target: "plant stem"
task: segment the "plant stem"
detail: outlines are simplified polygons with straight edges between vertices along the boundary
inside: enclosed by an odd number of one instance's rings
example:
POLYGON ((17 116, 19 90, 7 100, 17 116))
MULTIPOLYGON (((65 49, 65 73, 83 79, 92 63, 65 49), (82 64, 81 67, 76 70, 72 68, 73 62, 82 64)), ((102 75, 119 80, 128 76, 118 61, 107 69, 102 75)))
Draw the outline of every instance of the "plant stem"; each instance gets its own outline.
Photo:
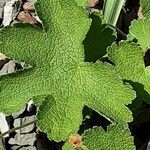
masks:
POLYGON ((5 135, 15 132, 15 131, 30 125, 36 123, 37 122, 37 118, 36 120, 34 120, 26 124, 21 125, 17 127, 11 129, 1 134, 0 133, 0 138, 3 138, 5 135))
POLYGON ((115 29, 121 36, 122 34, 122 36, 125 40, 127 37, 128 36, 117 27, 113 26, 112 24, 108 23, 108 27, 109 26, 113 29, 115 29))
POLYGON ((104 18, 106 21, 114 26, 116 26, 117 21, 120 14, 120 12, 123 6, 125 1, 123 0, 105 0, 103 10, 104 18))

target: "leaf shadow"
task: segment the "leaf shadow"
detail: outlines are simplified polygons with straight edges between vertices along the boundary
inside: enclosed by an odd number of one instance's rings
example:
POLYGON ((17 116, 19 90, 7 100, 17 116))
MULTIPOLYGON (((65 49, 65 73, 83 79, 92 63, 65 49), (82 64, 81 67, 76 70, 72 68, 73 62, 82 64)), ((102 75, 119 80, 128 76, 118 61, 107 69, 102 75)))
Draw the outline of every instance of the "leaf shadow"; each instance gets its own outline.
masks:
POLYGON ((108 46, 109 46, 114 42, 116 38, 113 30, 107 27, 106 28, 106 24, 103 24, 103 22, 100 16, 93 13, 92 13, 90 17, 92 19, 92 23, 89 31, 86 36, 86 37, 83 42, 83 43, 85 50, 85 61, 91 62, 95 62, 98 58, 100 58, 106 54, 106 50, 108 46))
POLYGON ((102 116, 97 112, 90 108, 86 106, 84 106, 83 111, 83 121, 81 125, 80 126, 78 133, 81 134, 86 130, 90 128, 93 128, 95 126, 100 126, 105 130, 107 130, 107 126, 111 124, 111 122, 104 117, 102 116))
POLYGON ((148 141, 149 143, 150 137, 150 96, 148 92, 144 89, 144 85, 141 84, 141 83, 130 81, 126 81, 129 82, 132 86, 133 88, 136 92, 137 97, 136 98, 132 103, 133 104, 128 105, 128 106, 133 113, 133 118, 134 118, 133 122, 129 123, 129 127, 132 134, 133 137, 134 135, 134 142, 136 146, 136 149, 146 148, 148 141))

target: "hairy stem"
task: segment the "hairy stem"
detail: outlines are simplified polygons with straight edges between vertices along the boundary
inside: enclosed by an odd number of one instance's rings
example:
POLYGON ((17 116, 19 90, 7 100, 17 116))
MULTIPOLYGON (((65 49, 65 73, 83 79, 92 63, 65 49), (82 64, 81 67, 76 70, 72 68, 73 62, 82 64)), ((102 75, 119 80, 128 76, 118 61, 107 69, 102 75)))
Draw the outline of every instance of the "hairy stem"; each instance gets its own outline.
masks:
POLYGON ((11 129, 1 134, 0 133, 0 138, 4 138, 5 135, 15 132, 15 131, 30 125, 36 123, 37 122, 37 118, 36 120, 34 120, 26 124, 21 125, 17 127, 11 129))

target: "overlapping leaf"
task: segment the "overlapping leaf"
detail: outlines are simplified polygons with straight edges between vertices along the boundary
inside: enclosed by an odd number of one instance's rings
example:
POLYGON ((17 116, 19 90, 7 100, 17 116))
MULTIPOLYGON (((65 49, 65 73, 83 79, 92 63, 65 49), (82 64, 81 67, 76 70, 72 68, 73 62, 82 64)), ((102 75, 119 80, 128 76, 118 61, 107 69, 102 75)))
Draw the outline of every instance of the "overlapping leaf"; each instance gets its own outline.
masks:
POLYGON ((133 21, 130 28, 130 32, 128 38, 130 39, 134 38, 138 40, 137 41, 141 46, 145 52, 149 49, 147 48, 150 48, 150 21, 150 5, 149 0, 143 0, 139 1, 141 2, 142 11, 145 18, 144 19, 140 19, 133 21))
POLYGON ((76 0, 77 4, 80 6, 84 6, 84 7, 88 6, 88 0, 76 0))
POLYGON ((140 94, 141 99, 150 103, 150 67, 145 67, 144 62, 144 52, 142 48, 138 45, 134 43, 129 44, 129 42, 122 42, 117 45, 118 44, 113 44, 108 50, 109 59, 113 61, 115 64, 116 71, 120 74, 123 79, 133 82, 133 86, 134 86, 138 94, 139 96, 140 94))
POLYGON ((118 124, 118 125, 113 126, 113 125, 108 127, 107 131, 104 131, 104 129, 97 127, 93 127, 95 128, 86 131, 83 136, 83 145, 85 145, 88 150, 121 150, 134 150, 135 148, 133 140, 133 137, 131 137, 131 134, 128 128, 118 124))
POLYGON ((109 125, 106 132, 102 127, 95 127, 91 129, 85 131, 83 135, 81 136, 81 140, 80 142, 77 138, 76 141, 78 141, 76 145, 69 142, 69 139, 65 144, 64 143, 63 150, 73 150, 77 149, 74 147, 76 147, 87 150, 122 150, 120 149, 127 150, 134 150, 135 148, 134 144, 133 139, 129 130, 126 126, 119 124, 115 125, 109 125))
POLYGON ((146 19, 150 18, 150 8, 149 10, 150 6, 149 0, 140 0, 141 5, 142 9, 142 14, 143 12, 144 17, 148 18, 146 19))
POLYGON ((143 20, 133 21, 130 28, 130 33, 128 37, 130 39, 134 38, 138 40, 137 42, 139 43, 145 52, 149 49, 147 48, 150 48, 150 35, 149 37, 150 33, 150 19, 147 19, 143 20))
POLYGON ((27 25, 16 25, 16 27, 8 27, 1 31, 0 32, 1 41, 0 46, 0 51, 8 56, 18 60, 22 60, 33 66, 33 68, 7 76, 0 77, 0 86, 1 90, 0 97, 0 110, 8 114, 18 110, 31 98, 43 95, 47 97, 44 102, 37 102, 40 104, 38 116, 38 124, 40 128, 48 134, 49 138, 56 140, 64 140, 71 134, 76 133, 82 120, 82 108, 86 105, 114 121, 121 122, 132 121, 132 115, 128 108, 124 105, 131 103, 135 96, 135 94, 128 85, 124 85, 120 77, 116 75, 113 67, 107 64, 96 64, 84 62, 84 52, 83 45, 81 44, 90 26, 90 22, 86 13, 78 6, 74 0, 39 0, 37 6, 39 14, 44 24, 45 32, 27 25))

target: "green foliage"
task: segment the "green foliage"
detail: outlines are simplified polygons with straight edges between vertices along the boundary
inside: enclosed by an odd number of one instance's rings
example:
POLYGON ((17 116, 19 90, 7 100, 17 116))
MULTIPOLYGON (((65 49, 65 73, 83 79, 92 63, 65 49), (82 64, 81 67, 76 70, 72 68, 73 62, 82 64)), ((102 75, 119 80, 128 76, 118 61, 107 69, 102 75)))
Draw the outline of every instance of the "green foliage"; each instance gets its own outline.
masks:
POLYGON ((86 7, 88 4, 88 0, 76 0, 77 4, 80 6, 86 7))
POLYGON ((132 114, 128 108, 125 105, 129 104, 135 98, 135 94, 129 85, 124 85, 120 77, 116 73, 114 69, 111 65, 102 63, 96 64, 84 62, 84 51, 82 43, 83 40, 90 27, 90 21, 86 12, 78 6, 74 0, 70 1, 62 0, 39 0, 36 6, 44 24, 44 31, 32 27, 28 25, 15 25, 15 27, 7 27, 3 30, 0 31, 1 41, 1 52, 12 58, 25 61, 27 63, 33 66, 31 69, 1 77, 0 80, 1 91, 0 96, 0 110, 8 114, 9 114, 18 110, 31 98, 35 98, 35 103, 39 96, 40 98, 38 101, 39 107, 39 111, 37 116, 38 120, 38 125, 42 131, 46 132, 49 138, 55 140, 64 140, 71 134, 76 133, 82 121, 82 110, 85 105, 93 109, 112 121, 115 122, 127 122, 132 120, 132 114))
POLYGON ((147 19, 143 20, 133 21, 131 26, 130 29, 130 33, 128 37, 129 39, 133 39, 133 38, 137 39, 138 42, 141 46, 145 52, 149 49, 147 48, 150 48, 150 35, 149 37, 150 33, 150 19, 147 19))
POLYGON ((148 18, 146 19, 150 18, 150 8, 149 10, 150 6, 149 0, 140 0, 141 5, 142 9, 142 14, 143 12, 144 17, 148 18))
POLYGON ((150 31, 150 5, 149 0, 141 0, 140 3, 141 3, 142 11, 143 14, 145 18, 144 19, 140 19, 133 21, 130 28, 130 32, 128 36, 128 39, 131 40, 134 38, 137 39, 138 45, 139 43, 145 52, 146 52, 150 46, 150 35, 149 37, 150 31))
POLYGON ((79 147, 77 148, 76 149, 74 145, 72 145, 68 141, 64 144, 63 149, 64 150, 101 150, 117 150, 115 149, 122 150, 120 149, 127 150, 134 150, 135 148, 134 144, 133 143, 133 137, 132 137, 130 132, 127 126, 125 126, 121 124, 116 124, 118 125, 112 125, 108 126, 108 127, 106 131, 101 127, 95 127, 91 129, 85 131, 81 137, 82 137, 82 142, 79 144, 78 145, 79 147))
POLYGON ((89 150, 122 150, 134 150, 135 148, 133 142, 133 137, 131 137, 131 134, 128 128, 123 126, 124 125, 119 124, 117 125, 112 125, 108 127, 107 131, 104 130, 104 129, 97 127, 95 127, 92 129, 87 130, 83 135, 83 143, 86 147, 89 150))
POLYGON ((126 42, 122 42, 117 45, 118 44, 113 44, 108 50, 109 59, 113 61, 114 62, 116 71, 119 73, 122 78, 126 80, 131 81, 134 83, 133 85, 135 88, 138 94, 139 95, 140 95, 143 100, 149 102, 150 98, 149 93, 150 95, 150 71, 149 67, 146 67, 145 69, 144 60, 144 52, 143 50, 138 44, 126 42))
MULTIPOLYGON (((96 127, 85 131, 82 135, 82 140, 81 147, 76 148, 71 146, 67 141, 63 147, 63 150, 85 149, 92 150, 114 150, 118 149, 133 150, 134 148, 133 139, 126 124, 133 120, 132 113, 127 106, 136 98, 133 104, 136 108, 143 100, 150 104, 150 67, 145 67, 144 60, 144 55, 150 47, 150 22, 149 9, 145 6, 149 5, 148 0, 141 0, 144 15, 146 19, 134 21, 132 23, 128 37, 128 41, 123 41, 117 44, 113 43, 115 40, 115 32, 106 25, 106 22, 101 14, 97 13, 90 14, 90 19, 85 8, 87 4, 87 0, 39 0, 36 6, 38 13, 44 24, 44 29, 42 30, 26 24, 18 24, 13 27, 6 27, 0 31, 0 51, 9 57, 18 60, 22 60, 33 67, 22 71, 0 77, 0 112, 4 112, 8 115, 19 110, 32 98, 38 107, 37 119, 38 119, 37 125, 43 131, 47 133, 49 139, 57 141, 65 141, 71 135, 77 134, 82 123, 83 117, 89 114, 83 114, 83 108, 87 107, 97 112, 106 118, 114 124, 109 126, 106 132, 100 127, 96 127), (94 63, 100 58, 108 54, 109 61, 105 63, 100 62, 94 63), (110 61, 115 65, 109 64, 110 61), (136 43, 132 42, 136 39, 136 43)), ((121 2, 116 5, 113 4, 111 11, 107 4, 108 15, 116 9, 118 14, 123 3, 121 2)), ((113 24, 115 19, 110 14, 113 24)))
MULTIPOLYGON (((134 111, 136 107, 140 107, 140 105, 142 101, 147 101, 145 102, 150 103, 150 88, 149 84, 150 74, 149 67, 145 67, 144 61, 144 57, 147 51, 150 47, 150 38, 149 33, 150 35, 150 29, 149 2, 146 0, 141 0, 140 3, 141 3, 142 11, 144 18, 142 19, 134 20, 131 25, 128 37, 128 40, 133 41, 131 40, 136 41, 137 44, 129 44, 133 46, 129 46, 128 42, 127 44, 129 48, 130 47, 128 50, 125 50, 127 55, 126 54, 127 57, 125 58, 122 53, 122 55, 126 62, 124 65, 120 63, 121 64, 120 67, 122 66, 123 67, 122 70, 126 70, 126 74, 130 75, 130 78, 129 76, 124 79, 129 80, 130 80, 130 82, 136 91, 137 95, 136 101, 134 103, 133 107, 134 111), (135 52, 131 55, 131 51, 135 52), (136 45, 139 44, 140 46, 136 45), (129 66, 131 67, 127 67, 127 66, 129 66), (131 72, 132 69, 132 74, 131 72), (130 65, 129 63, 130 61, 130 65)), ((121 70, 120 73, 125 75, 121 70)), ((122 50, 126 48, 124 47, 123 49, 120 47, 122 50)), ((119 53, 116 55, 120 55, 119 53)))

